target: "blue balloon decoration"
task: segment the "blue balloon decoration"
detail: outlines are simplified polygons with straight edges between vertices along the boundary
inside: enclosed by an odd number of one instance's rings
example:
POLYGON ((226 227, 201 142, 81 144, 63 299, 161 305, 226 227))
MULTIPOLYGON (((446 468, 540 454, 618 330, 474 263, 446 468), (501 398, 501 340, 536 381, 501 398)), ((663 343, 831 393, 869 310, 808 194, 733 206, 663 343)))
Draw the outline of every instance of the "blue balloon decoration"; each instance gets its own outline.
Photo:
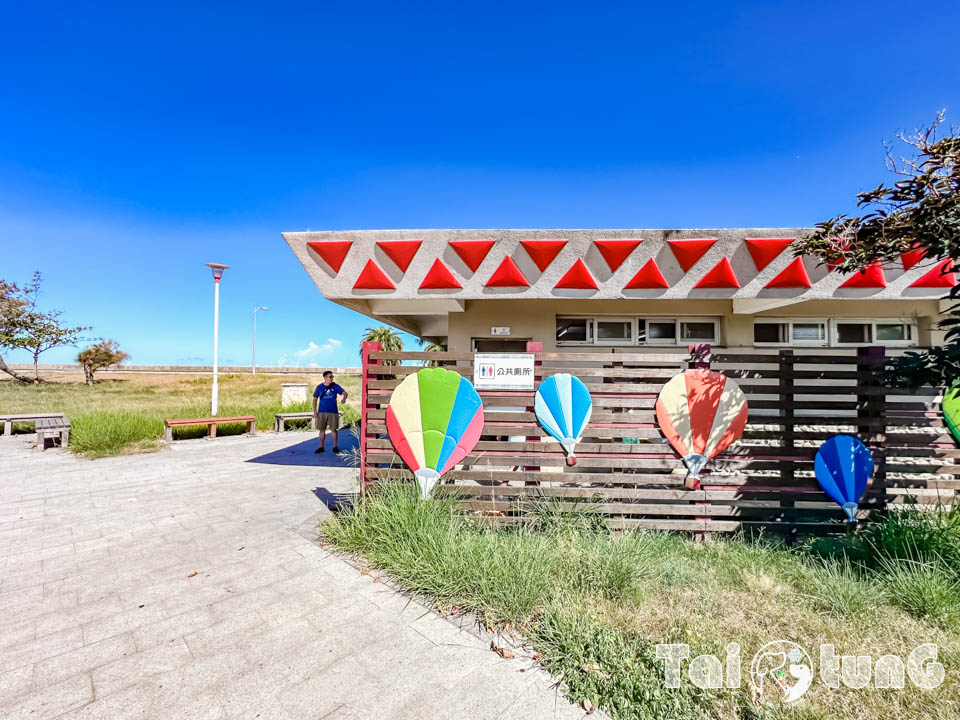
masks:
POLYGON ((868 482, 874 471, 874 461, 868 448, 858 438, 848 435, 836 435, 823 442, 815 457, 815 471, 816 477, 824 492, 840 505, 850 522, 856 522, 856 513, 859 501, 863 496, 868 482))
POLYGON ((564 372, 549 377, 542 381, 535 396, 535 414, 542 427, 560 443, 567 457, 567 464, 576 465, 575 447, 590 419, 592 412, 592 400, 588 389, 580 379, 564 372))

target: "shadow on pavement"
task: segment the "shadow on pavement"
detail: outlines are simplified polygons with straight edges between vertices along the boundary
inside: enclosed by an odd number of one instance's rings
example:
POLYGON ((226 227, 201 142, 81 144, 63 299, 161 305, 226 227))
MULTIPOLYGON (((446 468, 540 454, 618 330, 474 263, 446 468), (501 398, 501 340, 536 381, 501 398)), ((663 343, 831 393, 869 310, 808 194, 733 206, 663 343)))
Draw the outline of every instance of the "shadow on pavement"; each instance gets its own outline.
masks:
MULTIPOLYGON (((311 433, 307 439, 279 450, 276 450, 248 460, 247 462, 280 465, 349 468, 353 467, 344 459, 331 451, 331 440, 326 437, 325 452, 321 454, 314 454, 318 444, 317 436, 311 433)), ((349 452, 358 448, 358 438, 353 433, 342 431, 339 435, 339 445, 341 452, 349 452)))
POLYGON ((327 488, 321 487, 317 487, 312 491, 315 495, 332 513, 342 509, 347 509, 353 505, 358 496, 356 492, 349 492, 331 493, 327 488))

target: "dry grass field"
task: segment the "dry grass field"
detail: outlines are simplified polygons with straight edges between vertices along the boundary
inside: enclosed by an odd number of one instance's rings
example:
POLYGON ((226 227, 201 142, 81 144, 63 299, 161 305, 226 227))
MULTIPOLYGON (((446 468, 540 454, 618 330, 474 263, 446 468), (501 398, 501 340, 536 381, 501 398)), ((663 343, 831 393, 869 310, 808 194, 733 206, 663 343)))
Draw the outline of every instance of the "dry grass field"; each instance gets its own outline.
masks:
MULTIPOLYGON (((84 384, 82 373, 50 373, 40 385, 25 385, 6 379, 0 380, 0 412, 64 412, 72 423, 71 450, 89 457, 96 457, 154 450, 160 447, 164 418, 209 417, 212 377, 205 375, 110 373, 103 372, 94 386, 84 384)), ((219 416, 255 415, 260 431, 273 428, 274 414, 280 411, 282 383, 305 382, 312 388, 322 380, 319 368, 317 374, 309 376, 257 374, 232 374, 219 376, 220 400, 219 416)), ((345 424, 358 417, 359 381, 358 376, 341 376, 336 381, 350 393, 349 406, 344 412, 345 424)), ((188 428, 176 431, 175 438, 196 437, 205 433, 205 428, 188 428)), ((217 434, 229 434, 243 431, 243 426, 223 425, 217 434)), ((309 410, 309 403, 288 410, 309 410)))

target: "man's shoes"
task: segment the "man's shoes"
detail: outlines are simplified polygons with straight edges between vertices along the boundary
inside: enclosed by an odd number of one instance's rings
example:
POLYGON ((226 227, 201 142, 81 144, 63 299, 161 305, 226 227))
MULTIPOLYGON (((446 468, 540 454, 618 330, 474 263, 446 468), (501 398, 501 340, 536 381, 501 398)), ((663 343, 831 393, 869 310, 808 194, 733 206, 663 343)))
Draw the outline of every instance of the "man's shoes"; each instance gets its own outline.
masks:
POLYGON ((319 454, 324 453, 324 449, 323 447, 319 447, 316 451, 315 449, 315 454, 319 454))
POLYGON ((332 450, 333 453, 338 454, 340 453, 340 449, 337 447, 333 447, 332 450))

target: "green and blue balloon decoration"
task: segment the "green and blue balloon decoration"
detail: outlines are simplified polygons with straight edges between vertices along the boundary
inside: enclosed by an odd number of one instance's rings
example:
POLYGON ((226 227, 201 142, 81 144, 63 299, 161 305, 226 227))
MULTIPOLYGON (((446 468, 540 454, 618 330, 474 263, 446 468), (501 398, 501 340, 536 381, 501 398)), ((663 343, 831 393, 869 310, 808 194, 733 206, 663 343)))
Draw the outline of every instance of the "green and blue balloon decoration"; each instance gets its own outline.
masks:
POLYGON ((824 492, 841 507, 850 523, 855 523, 859 504, 874 470, 874 462, 871 452, 858 438, 848 435, 835 435, 826 440, 817 451, 814 466, 816 478, 824 492))
POLYGON ((960 388, 954 387, 946 391, 941 404, 941 408, 945 423, 956 441, 960 443, 960 388))
POLYGON ((585 384, 578 378, 566 373, 561 373, 549 377, 541 382, 535 396, 534 410, 539 423, 550 435, 560 443, 566 456, 566 463, 571 466, 576 464, 575 448, 590 420, 592 413, 592 398, 585 384))
POLYGON ((483 407, 481 399, 471 382, 456 372, 445 368, 429 368, 407 376, 393 391, 386 413, 386 421, 389 437, 396 451, 414 474, 420 487, 422 498, 426 499, 443 474, 462 461, 474 448, 481 435, 483 426, 483 407))

